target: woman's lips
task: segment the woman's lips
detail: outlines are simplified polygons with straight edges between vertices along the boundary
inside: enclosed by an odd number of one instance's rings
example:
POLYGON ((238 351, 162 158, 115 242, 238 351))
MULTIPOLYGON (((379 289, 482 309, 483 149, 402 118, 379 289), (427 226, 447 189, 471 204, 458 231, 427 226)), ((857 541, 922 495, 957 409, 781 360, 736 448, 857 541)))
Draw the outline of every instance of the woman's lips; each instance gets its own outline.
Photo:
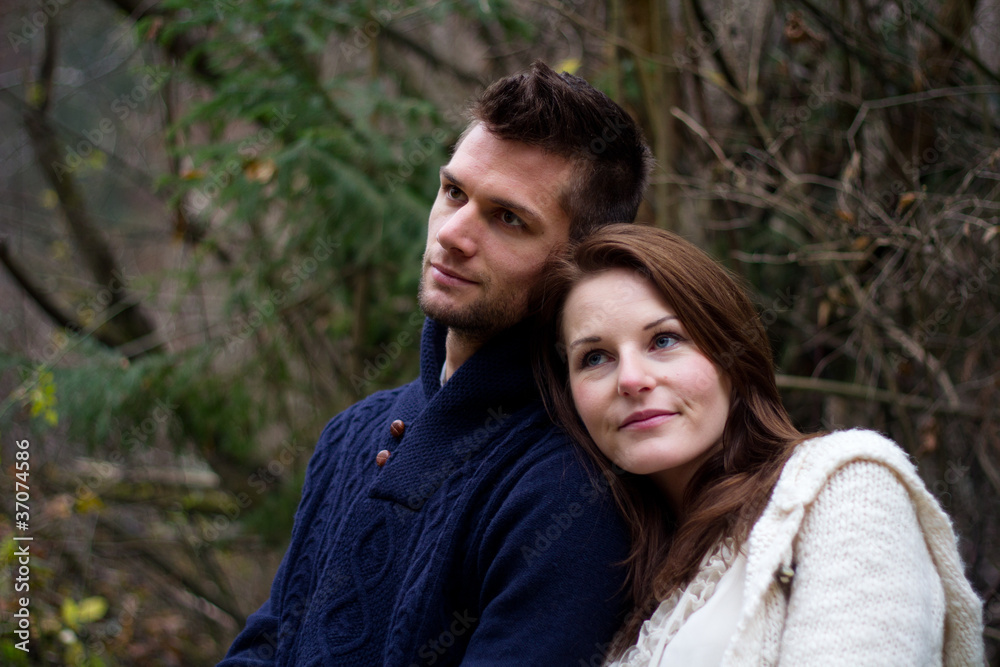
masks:
POLYGON ((667 421, 677 413, 671 412, 664 410, 646 410, 633 413, 626 418, 618 429, 637 430, 641 430, 655 427, 667 421))

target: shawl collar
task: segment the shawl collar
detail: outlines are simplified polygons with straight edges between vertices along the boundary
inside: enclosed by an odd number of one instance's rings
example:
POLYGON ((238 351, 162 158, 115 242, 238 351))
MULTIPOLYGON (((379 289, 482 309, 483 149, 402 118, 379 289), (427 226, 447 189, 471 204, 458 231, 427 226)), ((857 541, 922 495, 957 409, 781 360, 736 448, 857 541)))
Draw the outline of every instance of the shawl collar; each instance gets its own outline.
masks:
POLYGON ((513 413, 532 402, 541 403, 531 372, 528 325, 524 322, 497 334, 460 367, 442 387, 438 381, 445 358, 446 327, 428 318, 424 325, 421 344, 421 377, 404 388, 383 425, 376 425, 375 446, 391 451, 390 458, 379 471, 369 493, 370 497, 390 500, 417 511, 453 475, 479 465, 487 455, 515 429, 527 425, 524 417, 512 418, 513 413), (390 424, 398 419, 405 423, 404 435, 397 439, 390 434, 390 424))

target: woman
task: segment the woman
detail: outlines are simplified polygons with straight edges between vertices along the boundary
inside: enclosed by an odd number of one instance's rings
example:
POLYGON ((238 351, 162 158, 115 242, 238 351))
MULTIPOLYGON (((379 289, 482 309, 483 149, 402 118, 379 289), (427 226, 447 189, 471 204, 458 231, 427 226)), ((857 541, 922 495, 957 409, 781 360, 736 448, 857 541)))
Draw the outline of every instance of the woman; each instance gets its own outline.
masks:
POLYGON ((808 437, 794 428, 780 401, 767 336, 745 291, 708 255, 669 232, 637 225, 609 225, 578 244, 549 267, 539 295, 537 375, 553 417, 579 442, 600 468, 633 531, 628 583, 636 606, 612 650, 613 665, 977 665, 983 662, 981 604, 964 576, 951 525, 900 447, 876 433, 862 429, 808 437))

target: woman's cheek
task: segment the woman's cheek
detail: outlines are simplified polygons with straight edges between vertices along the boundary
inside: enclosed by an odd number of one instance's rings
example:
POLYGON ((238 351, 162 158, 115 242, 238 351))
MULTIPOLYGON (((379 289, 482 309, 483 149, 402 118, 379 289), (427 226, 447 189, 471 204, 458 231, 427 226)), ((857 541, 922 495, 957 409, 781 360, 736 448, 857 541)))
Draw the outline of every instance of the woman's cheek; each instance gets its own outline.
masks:
POLYGON ((576 412, 580 415, 580 419, 593 436, 597 434, 594 431, 594 416, 595 412, 593 402, 594 398, 593 393, 589 387, 584 383, 577 382, 571 388, 570 392, 573 397, 573 403, 576 407, 576 412))

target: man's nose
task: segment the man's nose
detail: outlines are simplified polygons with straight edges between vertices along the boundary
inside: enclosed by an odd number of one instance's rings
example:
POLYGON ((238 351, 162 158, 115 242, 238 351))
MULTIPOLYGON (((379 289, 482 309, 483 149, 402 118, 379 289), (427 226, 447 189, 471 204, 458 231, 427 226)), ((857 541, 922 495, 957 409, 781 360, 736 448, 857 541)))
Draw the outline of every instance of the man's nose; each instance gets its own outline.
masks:
POLYGON ((454 251, 466 256, 471 256, 475 254, 479 229, 481 222, 479 213, 475 205, 470 202, 453 212, 438 231, 436 239, 441 246, 450 252, 454 251))

